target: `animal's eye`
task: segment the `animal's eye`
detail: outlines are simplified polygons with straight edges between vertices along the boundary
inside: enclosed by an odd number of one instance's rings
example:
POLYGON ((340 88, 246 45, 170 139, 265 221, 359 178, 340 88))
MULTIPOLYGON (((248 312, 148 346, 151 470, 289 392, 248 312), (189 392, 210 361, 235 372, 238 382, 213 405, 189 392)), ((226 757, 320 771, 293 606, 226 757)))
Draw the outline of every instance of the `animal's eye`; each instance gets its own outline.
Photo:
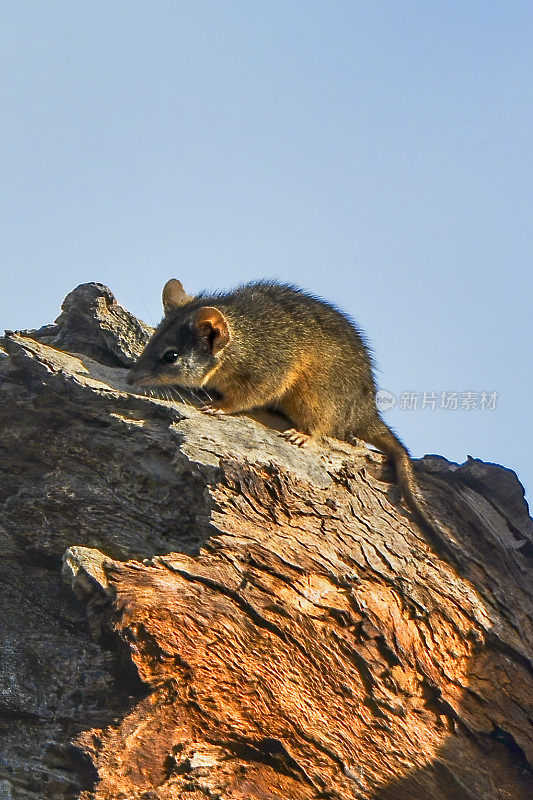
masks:
POLYGON ((178 358, 178 354, 177 352, 172 350, 167 350, 163 355, 161 359, 164 362, 170 364, 174 363, 178 358))

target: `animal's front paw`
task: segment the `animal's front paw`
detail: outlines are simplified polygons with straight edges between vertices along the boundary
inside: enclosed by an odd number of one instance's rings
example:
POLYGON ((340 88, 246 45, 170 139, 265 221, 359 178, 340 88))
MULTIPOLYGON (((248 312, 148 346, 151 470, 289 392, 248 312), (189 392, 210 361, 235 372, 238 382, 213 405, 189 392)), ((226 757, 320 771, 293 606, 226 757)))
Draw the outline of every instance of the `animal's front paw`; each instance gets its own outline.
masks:
POLYGON ((303 447, 307 445, 311 437, 293 428, 282 432, 281 435, 288 442, 294 445, 299 447, 303 447))
POLYGON ((218 417, 223 416, 225 412, 220 408, 213 404, 205 404, 198 409, 205 414, 218 417))

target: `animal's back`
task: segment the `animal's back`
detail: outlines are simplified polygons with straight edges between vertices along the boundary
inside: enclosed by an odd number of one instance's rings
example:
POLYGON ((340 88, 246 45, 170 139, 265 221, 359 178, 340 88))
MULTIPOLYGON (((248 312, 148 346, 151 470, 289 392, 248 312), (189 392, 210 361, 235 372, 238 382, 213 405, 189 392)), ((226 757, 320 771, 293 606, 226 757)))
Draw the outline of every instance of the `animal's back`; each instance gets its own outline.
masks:
POLYGON ((234 331, 231 358, 245 365, 253 358, 254 373, 266 382, 271 380, 286 388, 278 400, 279 407, 309 432, 326 434, 342 439, 360 434, 369 418, 376 414, 374 395, 375 389, 370 352, 361 333, 353 322, 332 305, 290 285, 267 282, 244 284, 230 293, 201 298, 203 302, 213 303, 227 315, 234 331))

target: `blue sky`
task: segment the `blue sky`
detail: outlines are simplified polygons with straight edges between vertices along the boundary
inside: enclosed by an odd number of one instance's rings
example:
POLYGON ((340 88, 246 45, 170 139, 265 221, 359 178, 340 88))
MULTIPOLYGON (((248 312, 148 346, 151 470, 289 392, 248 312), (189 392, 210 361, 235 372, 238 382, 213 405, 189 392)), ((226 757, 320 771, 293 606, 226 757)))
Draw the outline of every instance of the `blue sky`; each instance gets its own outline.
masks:
POLYGON ((533 481, 531 420, 533 381, 531 373, 533 124, 533 5, 529 2, 442 2, 327 0, 124 1, 83 3, 18 1, 3 4, 0 14, 2 192, 0 198, 1 329, 37 326, 56 318, 62 297, 79 282, 95 280, 108 284, 122 304, 153 324, 160 319, 160 290, 167 277, 178 276, 189 291, 231 285, 262 276, 294 282, 338 304, 355 318, 371 340, 380 369, 377 381, 399 399, 386 418, 417 457, 429 451, 462 462, 467 454, 514 468, 530 492, 533 481), (409 410, 399 407, 402 393, 437 393, 466 392, 498 392, 496 410, 409 410))

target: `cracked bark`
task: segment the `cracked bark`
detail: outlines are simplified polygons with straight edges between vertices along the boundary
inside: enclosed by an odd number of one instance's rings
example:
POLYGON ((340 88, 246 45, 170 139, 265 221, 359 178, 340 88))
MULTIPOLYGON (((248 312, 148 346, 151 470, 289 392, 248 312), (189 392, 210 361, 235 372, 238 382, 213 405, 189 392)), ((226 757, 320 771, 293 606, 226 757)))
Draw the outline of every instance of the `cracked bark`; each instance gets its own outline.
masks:
POLYGON ((119 305, 107 288, 89 283, 71 292, 55 325, 5 336, 0 366, 2 475, 0 485, 3 654, 0 670, 0 798, 221 798, 426 800, 521 800, 532 795, 533 732, 532 589, 533 527, 518 479, 512 471, 473 459, 460 466, 433 455, 416 465, 424 494, 449 531, 453 560, 437 554, 400 504, 393 477, 381 454, 336 442, 299 451, 278 437, 282 422, 268 415, 211 419, 189 404, 132 395, 125 384, 126 370, 150 331, 119 305))

